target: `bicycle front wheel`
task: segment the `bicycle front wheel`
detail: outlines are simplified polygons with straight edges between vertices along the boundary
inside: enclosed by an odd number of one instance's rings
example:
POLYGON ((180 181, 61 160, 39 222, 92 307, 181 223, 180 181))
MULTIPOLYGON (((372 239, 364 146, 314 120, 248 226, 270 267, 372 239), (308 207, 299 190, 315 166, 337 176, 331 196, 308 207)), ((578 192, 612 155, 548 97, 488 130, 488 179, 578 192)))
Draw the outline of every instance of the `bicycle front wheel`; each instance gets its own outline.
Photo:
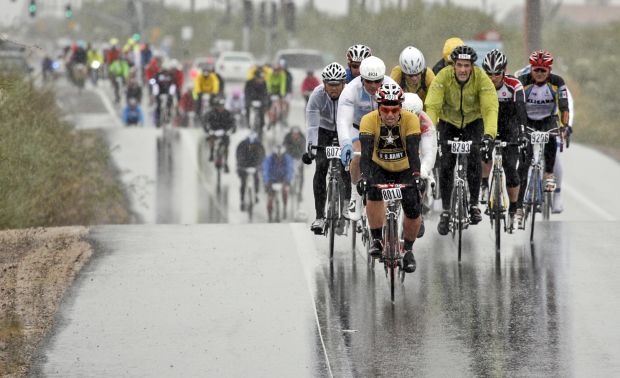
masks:
POLYGON ((545 220, 550 220, 551 209, 552 205, 552 196, 553 192, 545 191, 543 195, 543 206, 542 204, 543 209, 542 213, 544 221, 545 220))
POLYGON ((533 243, 534 238, 535 224, 535 218, 537 210, 537 205, 540 200, 539 195, 541 182, 540 184, 540 176, 538 172, 535 172, 532 176, 532 185, 533 187, 531 193, 531 201, 530 208, 531 222, 530 243, 533 243))
POLYGON ((385 263, 388 264, 390 287, 390 291, 391 301, 394 302, 395 294, 395 286, 396 276, 395 271, 397 267, 400 256, 398 236, 397 229, 397 222, 396 218, 392 215, 388 220, 386 240, 387 242, 387 256, 385 263))
POLYGON ((494 184, 493 193, 494 197, 493 204, 493 213, 494 221, 495 237, 495 241, 496 253, 500 253, 501 239, 501 231, 502 205, 502 200, 500 186, 501 181, 499 175, 494 178, 494 184))
POLYGON ((332 180, 329 187, 328 199, 329 203, 328 215, 329 229, 329 243, 330 259, 333 259, 336 225, 338 220, 337 217, 337 211, 336 206, 338 201, 336 197, 338 192, 337 184, 336 180, 332 180))

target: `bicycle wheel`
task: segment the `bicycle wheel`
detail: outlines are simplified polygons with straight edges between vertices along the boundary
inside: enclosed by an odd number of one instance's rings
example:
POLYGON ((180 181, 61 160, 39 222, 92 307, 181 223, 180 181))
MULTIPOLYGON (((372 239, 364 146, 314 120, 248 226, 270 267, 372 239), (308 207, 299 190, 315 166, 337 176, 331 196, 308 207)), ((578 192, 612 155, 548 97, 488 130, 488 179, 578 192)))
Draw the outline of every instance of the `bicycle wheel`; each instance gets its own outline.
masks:
POLYGON ((350 228, 352 237, 351 242, 351 249, 353 253, 355 253, 356 245, 356 240, 357 226, 357 222, 352 220, 351 222, 350 220, 350 228))
MULTIPOLYGON (((247 209, 250 222, 253 220, 253 208, 255 200, 254 199, 254 194, 252 189, 250 185, 246 183, 247 187, 246 191, 247 209)), ((249 178, 252 179, 254 178, 249 178)))
POLYGON ((335 237, 335 233, 337 221, 337 211, 336 207, 337 203, 337 199, 336 196, 338 195, 337 180, 332 180, 330 184, 328 196, 329 206, 328 213, 329 231, 329 243, 330 259, 333 259, 335 237))
POLYGON ((458 232, 458 262, 461 263, 462 241, 462 235, 464 219, 465 212, 464 211, 463 194, 463 190, 462 185, 458 184, 456 190, 457 205, 456 208, 456 217, 458 232))
POLYGON ((537 207, 539 201, 540 179, 539 171, 535 171, 532 176, 532 181, 531 185, 533 186, 531 189, 531 201, 530 205, 531 225, 530 239, 530 243, 533 243, 535 227, 535 218, 537 207))
POLYGON ((501 196, 501 192, 500 188, 501 182, 501 178, 499 174, 493 177, 494 184, 493 191, 494 198, 493 205, 493 212, 495 235, 495 241, 496 253, 500 253, 501 239, 501 229, 502 205, 503 200, 501 196))
POLYGON ((543 212, 542 210, 543 219, 548 221, 550 218, 551 211, 552 205, 552 196, 553 192, 545 191, 543 195, 543 205, 542 203, 543 212))
POLYGON ((390 285, 391 301, 394 302, 395 294, 395 283, 397 278, 396 274, 396 270, 399 265, 400 254, 398 230, 396 217, 391 216, 389 222, 390 236, 389 243, 390 247, 389 249, 390 277, 390 285))

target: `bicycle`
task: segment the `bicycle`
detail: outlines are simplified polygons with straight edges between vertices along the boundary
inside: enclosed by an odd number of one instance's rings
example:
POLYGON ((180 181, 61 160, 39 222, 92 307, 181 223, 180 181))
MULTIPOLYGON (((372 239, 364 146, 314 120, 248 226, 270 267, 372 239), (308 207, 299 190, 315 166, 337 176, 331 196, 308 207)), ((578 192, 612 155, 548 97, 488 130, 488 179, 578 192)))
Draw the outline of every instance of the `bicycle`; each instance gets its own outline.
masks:
POLYGON ((245 206, 243 210, 248 212, 249 219, 250 223, 253 219, 253 212, 254 204, 258 203, 256 195, 255 184, 256 179, 255 177, 257 173, 257 168, 253 167, 247 167, 242 169, 246 175, 246 185, 244 197, 245 201, 245 206))
MULTIPOLYGON (((527 132, 530 136, 529 141, 533 151, 531 163, 528 172, 528 179, 523 201, 524 209, 524 216, 518 228, 525 229, 525 225, 529 216, 531 215, 530 243, 533 243, 535 224, 535 216, 536 212, 542 212, 543 220, 549 220, 552 206, 553 191, 543 190, 543 176, 545 163, 544 160, 544 145, 549 142, 550 136, 557 136, 559 128, 553 128, 547 131, 538 131, 527 126, 527 132)), ((563 143, 561 139, 560 143, 563 143)))
POLYGON ((278 182, 280 183, 271 183, 271 189, 272 193, 269 194, 272 196, 272 212, 269 216, 269 222, 273 221, 274 223, 278 223, 282 220, 286 218, 286 212, 285 207, 282 203, 284 199, 285 187, 284 183, 278 182))
POLYGON ((402 268, 403 250, 403 242, 401 238, 401 230, 399 229, 401 208, 400 204, 402 199, 402 189, 414 186, 410 184, 401 184, 387 183, 385 184, 375 184, 371 186, 381 190, 383 200, 386 204, 385 209, 385 216, 386 220, 383 229, 383 244, 382 259, 387 277, 389 276, 391 300, 393 303, 397 268, 401 282, 404 282, 405 276, 405 272, 402 268))
POLYGON ((262 141, 263 128, 264 124, 263 103, 259 100, 253 100, 250 104, 250 115, 252 118, 249 124, 251 130, 257 133, 258 139, 262 141))
POLYGON ((506 218, 507 214, 507 206, 509 203, 505 181, 505 173, 503 167, 503 152, 505 147, 512 146, 519 146, 519 143, 496 140, 494 142, 491 182, 489 186, 489 193, 487 205, 487 212, 490 216, 491 226, 494 229, 496 253, 500 253, 501 237, 501 222, 504 221, 504 232, 509 231, 511 234, 514 229, 514 224, 508 228, 508 223, 506 218))
POLYGON ((450 145, 452 154, 456 154, 456 161, 454 169, 454 177, 450 203, 450 210, 449 227, 453 238, 458 235, 458 261, 461 262, 462 246, 462 231, 468 227, 470 223, 469 210, 467 205, 468 203, 469 192, 466 173, 467 161, 466 155, 471 152, 472 141, 462 141, 457 138, 453 140, 448 140, 444 143, 450 145))
POLYGON ((303 176, 303 170, 304 166, 300 159, 295 159, 295 172, 291 187, 289 199, 290 206, 291 210, 290 213, 294 218, 298 211, 300 204, 302 200, 303 182, 302 178, 303 176))
POLYGON ((342 181, 340 169, 341 163, 341 149, 338 143, 338 138, 333 138, 331 146, 311 146, 310 148, 316 150, 324 150, 329 161, 328 175, 326 211, 326 226, 323 233, 325 235, 329 234, 329 244, 330 260, 333 259, 334 245, 335 235, 337 227, 344 227, 345 220, 342 215, 342 211, 344 204, 343 195, 340 191, 345 189, 342 181))
POLYGON ((226 158, 226 149, 227 147, 224 142, 225 137, 227 137, 227 132, 221 128, 216 130, 209 130, 207 134, 207 140, 210 145, 212 150, 214 154, 214 164, 216 171, 216 190, 219 194, 221 187, 221 172, 223 168, 227 165, 226 158))

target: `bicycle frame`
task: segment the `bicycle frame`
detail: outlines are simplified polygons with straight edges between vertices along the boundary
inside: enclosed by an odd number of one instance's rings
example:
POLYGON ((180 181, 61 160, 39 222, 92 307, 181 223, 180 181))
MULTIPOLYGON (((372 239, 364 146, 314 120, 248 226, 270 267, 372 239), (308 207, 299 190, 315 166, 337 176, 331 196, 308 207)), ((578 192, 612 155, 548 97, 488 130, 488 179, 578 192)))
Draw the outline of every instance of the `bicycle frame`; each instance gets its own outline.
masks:
POLYGON ((255 192, 256 194, 255 185, 255 177, 257 173, 257 169, 254 167, 248 167, 244 169, 246 174, 246 178, 245 199, 247 204, 246 211, 248 212, 249 220, 252 221, 253 217, 253 208, 256 201, 255 192))
POLYGON ((462 231, 467 228, 470 222, 469 216, 468 201, 469 193, 466 174, 467 160, 465 155, 468 155, 473 141, 461 141, 457 139, 445 141, 452 147, 451 153, 456 154, 456 160, 454 170, 453 188, 451 196, 450 209, 450 215, 449 226, 453 237, 458 234, 458 261, 461 262, 462 236, 462 231), (468 148, 461 150, 459 149, 455 150, 455 146, 464 146, 468 145, 468 148))
POLYGON ((492 172, 491 181, 489 188, 490 194, 488 204, 488 211, 491 218, 491 227, 495 229, 496 249, 498 253, 500 249, 501 227, 502 219, 504 223, 504 231, 507 231, 506 212, 509 201, 507 193, 505 175, 503 164, 503 152, 505 147, 513 145, 518 145, 518 143, 514 143, 502 141, 495 141, 494 147, 492 172))

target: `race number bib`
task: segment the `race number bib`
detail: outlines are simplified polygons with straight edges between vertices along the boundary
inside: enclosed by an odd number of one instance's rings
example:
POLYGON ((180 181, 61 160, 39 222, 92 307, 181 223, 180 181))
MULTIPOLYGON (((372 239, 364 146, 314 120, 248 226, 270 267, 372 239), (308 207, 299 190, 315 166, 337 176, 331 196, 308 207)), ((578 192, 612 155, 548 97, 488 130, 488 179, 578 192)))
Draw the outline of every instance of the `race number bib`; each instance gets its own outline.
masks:
POLYGON ((451 142, 451 152, 454 154, 468 154, 470 153, 471 145, 471 141, 455 141, 451 142))
POLYGON ((541 144, 548 143, 549 141, 549 133, 547 132, 532 132, 531 135, 531 143, 534 144, 541 144))
POLYGON ((341 157, 341 151, 340 147, 334 146, 329 146, 331 147, 326 147, 326 155, 328 159, 340 159, 341 157))
POLYGON ((391 188, 387 189, 382 189, 382 196, 384 201, 399 200, 403 199, 402 198, 402 193, 401 188, 391 188))

